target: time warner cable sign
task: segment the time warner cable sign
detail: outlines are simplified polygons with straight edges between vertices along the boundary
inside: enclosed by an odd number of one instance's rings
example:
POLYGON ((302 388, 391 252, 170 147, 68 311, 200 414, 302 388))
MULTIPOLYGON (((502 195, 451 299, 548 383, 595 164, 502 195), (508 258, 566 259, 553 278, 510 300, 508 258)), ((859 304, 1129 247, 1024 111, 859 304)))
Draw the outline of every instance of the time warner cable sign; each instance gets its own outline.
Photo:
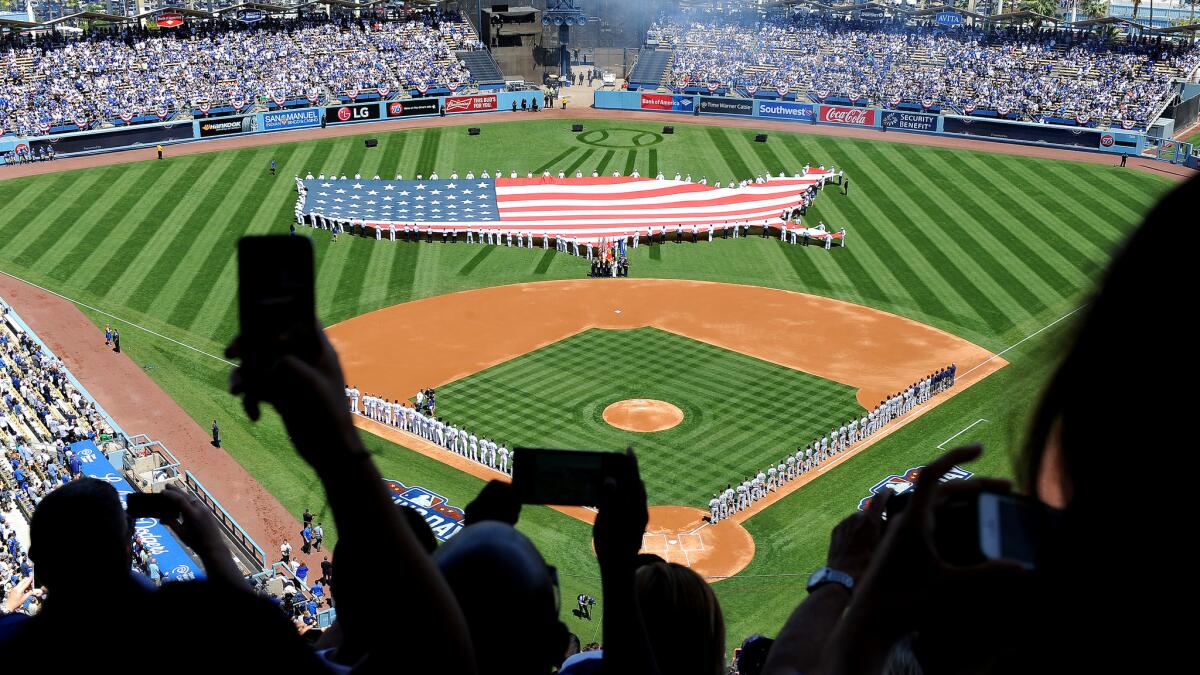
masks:
POLYGON ((319 109, 311 108, 295 110, 263 113, 263 130, 269 131, 319 126, 321 121, 319 109))

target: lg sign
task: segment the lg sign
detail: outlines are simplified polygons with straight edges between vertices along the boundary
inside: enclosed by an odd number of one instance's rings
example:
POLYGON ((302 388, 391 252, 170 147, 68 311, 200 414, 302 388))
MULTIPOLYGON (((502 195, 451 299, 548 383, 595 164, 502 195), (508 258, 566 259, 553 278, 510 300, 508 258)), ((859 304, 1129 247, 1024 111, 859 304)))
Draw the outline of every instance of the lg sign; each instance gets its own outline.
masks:
POLYGON ((378 104, 357 104, 328 109, 331 114, 326 115, 327 123, 335 124, 380 119, 380 110, 378 104))

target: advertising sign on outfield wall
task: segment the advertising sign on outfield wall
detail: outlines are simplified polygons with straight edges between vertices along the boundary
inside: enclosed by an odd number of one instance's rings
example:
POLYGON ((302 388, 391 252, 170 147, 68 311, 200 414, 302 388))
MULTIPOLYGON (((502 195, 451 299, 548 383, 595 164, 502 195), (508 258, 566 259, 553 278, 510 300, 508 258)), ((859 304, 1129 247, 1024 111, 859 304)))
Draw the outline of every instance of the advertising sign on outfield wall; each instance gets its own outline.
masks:
POLYGON ((439 111, 439 98, 419 98, 391 101, 386 104, 386 113, 388 118, 427 115, 436 115, 439 111))
POLYGON ((321 122, 320 110, 315 108, 263 113, 263 131, 269 131, 319 126, 321 122))
POLYGON ((249 133, 257 131, 257 117, 252 115, 235 118, 219 118, 202 120, 198 121, 199 137, 207 138, 242 133, 249 133))
POLYGON ((915 113, 899 111, 883 111, 881 119, 882 127, 921 132, 937 132, 938 116, 933 114, 915 113))
POLYGON ((823 123, 862 126, 876 126, 876 109, 839 106, 820 106, 819 115, 819 121, 823 123))
POLYGON ((699 106, 699 112, 703 114, 715 114, 749 116, 753 114, 753 100, 732 98, 701 96, 699 106))
POLYGON ((474 95, 470 96, 449 97, 445 99, 445 110, 447 114, 480 112, 497 110, 498 104, 496 95, 474 95))
POLYGON ((691 112, 693 108, 693 98, 689 96, 653 93, 642 93, 640 100, 640 107, 645 110, 652 110, 682 112, 691 112))
POLYGON ((125 127, 100 133, 89 133, 73 135, 52 136, 42 140, 34 140, 30 142, 31 149, 36 151, 44 147, 52 147, 57 154, 62 154, 111 150, 127 147, 145 147, 172 141, 189 140, 193 137, 191 122, 161 125, 125 127))
POLYGON ((339 124, 380 119, 380 109, 378 104, 373 103, 336 106, 327 108, 326 117, 327 125, 339 124))
POLYGON ((1094 149, 1102 149, 1100 142, 1100 132, 1086 128, 1010 123, 952 116, 945 116, 943 123, 943 132, 948 133, 1032 143, 1044 143, 1094 149))
POLYGON ((798 103, 782 101, 760 101, 759 106, 759 116, 768 118, 785 119, 803 122, 812 122, 815 116, 813 105, 808 103, 798 103))

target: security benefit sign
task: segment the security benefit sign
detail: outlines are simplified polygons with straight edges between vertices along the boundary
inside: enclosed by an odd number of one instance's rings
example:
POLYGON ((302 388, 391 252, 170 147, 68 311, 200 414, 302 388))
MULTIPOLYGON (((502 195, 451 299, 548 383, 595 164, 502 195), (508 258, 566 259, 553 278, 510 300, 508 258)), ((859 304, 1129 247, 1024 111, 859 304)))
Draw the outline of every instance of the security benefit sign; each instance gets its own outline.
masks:
POLYGON ((885 111, 882 115, 882 126, 888 128, 921 132, 937 132, 938 115, 897 111, 885 111))
POLYGON ((326 108, 326 124, 329 125, 380 119, 380 106, 374 103, 337 106, 326 108))
POLYGON ((386 113, 388 118, 430 115, 439 114, 439 98, 419 98, 393 101, 386 103, 386 113))
POLYGON ((742 99, 718 97, 701 97, 698 109, 701 114, 715 114, 749 116, 753 114, 754 101, 750 99, 742 99))
POLYGON ((430 526, 436 538, 444 542, 456 535, 464 526, 464 512, 461 508, 449 505, 447 499, 441 495, 419 486, 406 486, 401 482, 389 479, 383 479, 394 503, 417 510, 430 526))

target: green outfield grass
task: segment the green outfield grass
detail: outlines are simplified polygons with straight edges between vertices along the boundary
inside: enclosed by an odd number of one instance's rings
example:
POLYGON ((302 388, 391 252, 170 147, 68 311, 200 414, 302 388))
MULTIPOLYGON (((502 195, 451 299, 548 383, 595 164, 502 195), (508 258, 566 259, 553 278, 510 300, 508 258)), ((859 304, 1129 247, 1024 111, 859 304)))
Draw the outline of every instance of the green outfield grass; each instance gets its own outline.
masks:
MULTIPOLYGON (((1078 307, 1115 246, 1171 184, 1158 177, 1108 166, 772 131, 766 145, 752 142, 756 130, 677 125, 673 136, 657 136, 660 124, 585 120, 590 136, 571 135, 568 120, 482 124, 483 135, 469 138, 461 127, 378 134, 379 148, 364 149, 361 136, 180 157, 72 172, 0 182, 0 268, 215 355, 237 330, 234 243, 245 233, 287 232, 295 197, 292 175, 309 171, 390 175, 475 170, 562 171, 680 171, 713 180, 798 170, 804 163, 837 165, 853 179, 850 195, 822 193, 807 219, 849 229, 848 247, 829 252, 756 238, 632 250, 631 276, 725 281, 809 292, 880 308, 947 330, 998 352, 1078 307), (279 177, 267 175, 271 158, 279 163, 279 177)), ((740 576, 717 584, 732 643, 750 632, 774 633, 803 592, 804 575, 821 563, 831 529, 881 477, 929 461, 939 443, 979 419, 988 419, 955 441, 982 441, 989 449, 976 471, 1007 476, 1029 410, 1058 355, 1069 321, 1005 353, 1011 365, 746 523, 756 539, 756 558, 740 576)), ((343 237, 335 244, 316 232, 319 316, 328 324, 388 305, 447 292, 509 283, 583 277, 587 263, 552 252, 474 246, 406 245, 343 237)), ((124 348, 201 426, 218 417, 229 452, 293 511, 324 509, 317 479, 293 454, 276 417, 251 425, 226 389, 226 365, 120 324, 124 348)), ((542 507, 529 507, 520 523, 560 572, 566 599, 582 591, 601 596, 586 525, 542 507)), ((385 476, 436 490, 461 507, 479 490, 479 480, 374 437, 366 439, 385 476)), ((583 638, 599 624, 569 620, 583 638)), ((100 326, 111 319, 92 313, 100 326)))
POLYGON ((629 446, 635 447, 651 504, 704 506, 714 492, 774 464, 796 448, 862 412, 850 387, 657 329, 647 328, 631 330, 591 329, 438 388, 438 414, 455 423, 511 446, 619 450, 629 446), (684 412, 684 421, 670 429, 649 434, 623 431, 607 424, 601 413, 612 402, 637 398, 659 399, 675 404, 684 412))

